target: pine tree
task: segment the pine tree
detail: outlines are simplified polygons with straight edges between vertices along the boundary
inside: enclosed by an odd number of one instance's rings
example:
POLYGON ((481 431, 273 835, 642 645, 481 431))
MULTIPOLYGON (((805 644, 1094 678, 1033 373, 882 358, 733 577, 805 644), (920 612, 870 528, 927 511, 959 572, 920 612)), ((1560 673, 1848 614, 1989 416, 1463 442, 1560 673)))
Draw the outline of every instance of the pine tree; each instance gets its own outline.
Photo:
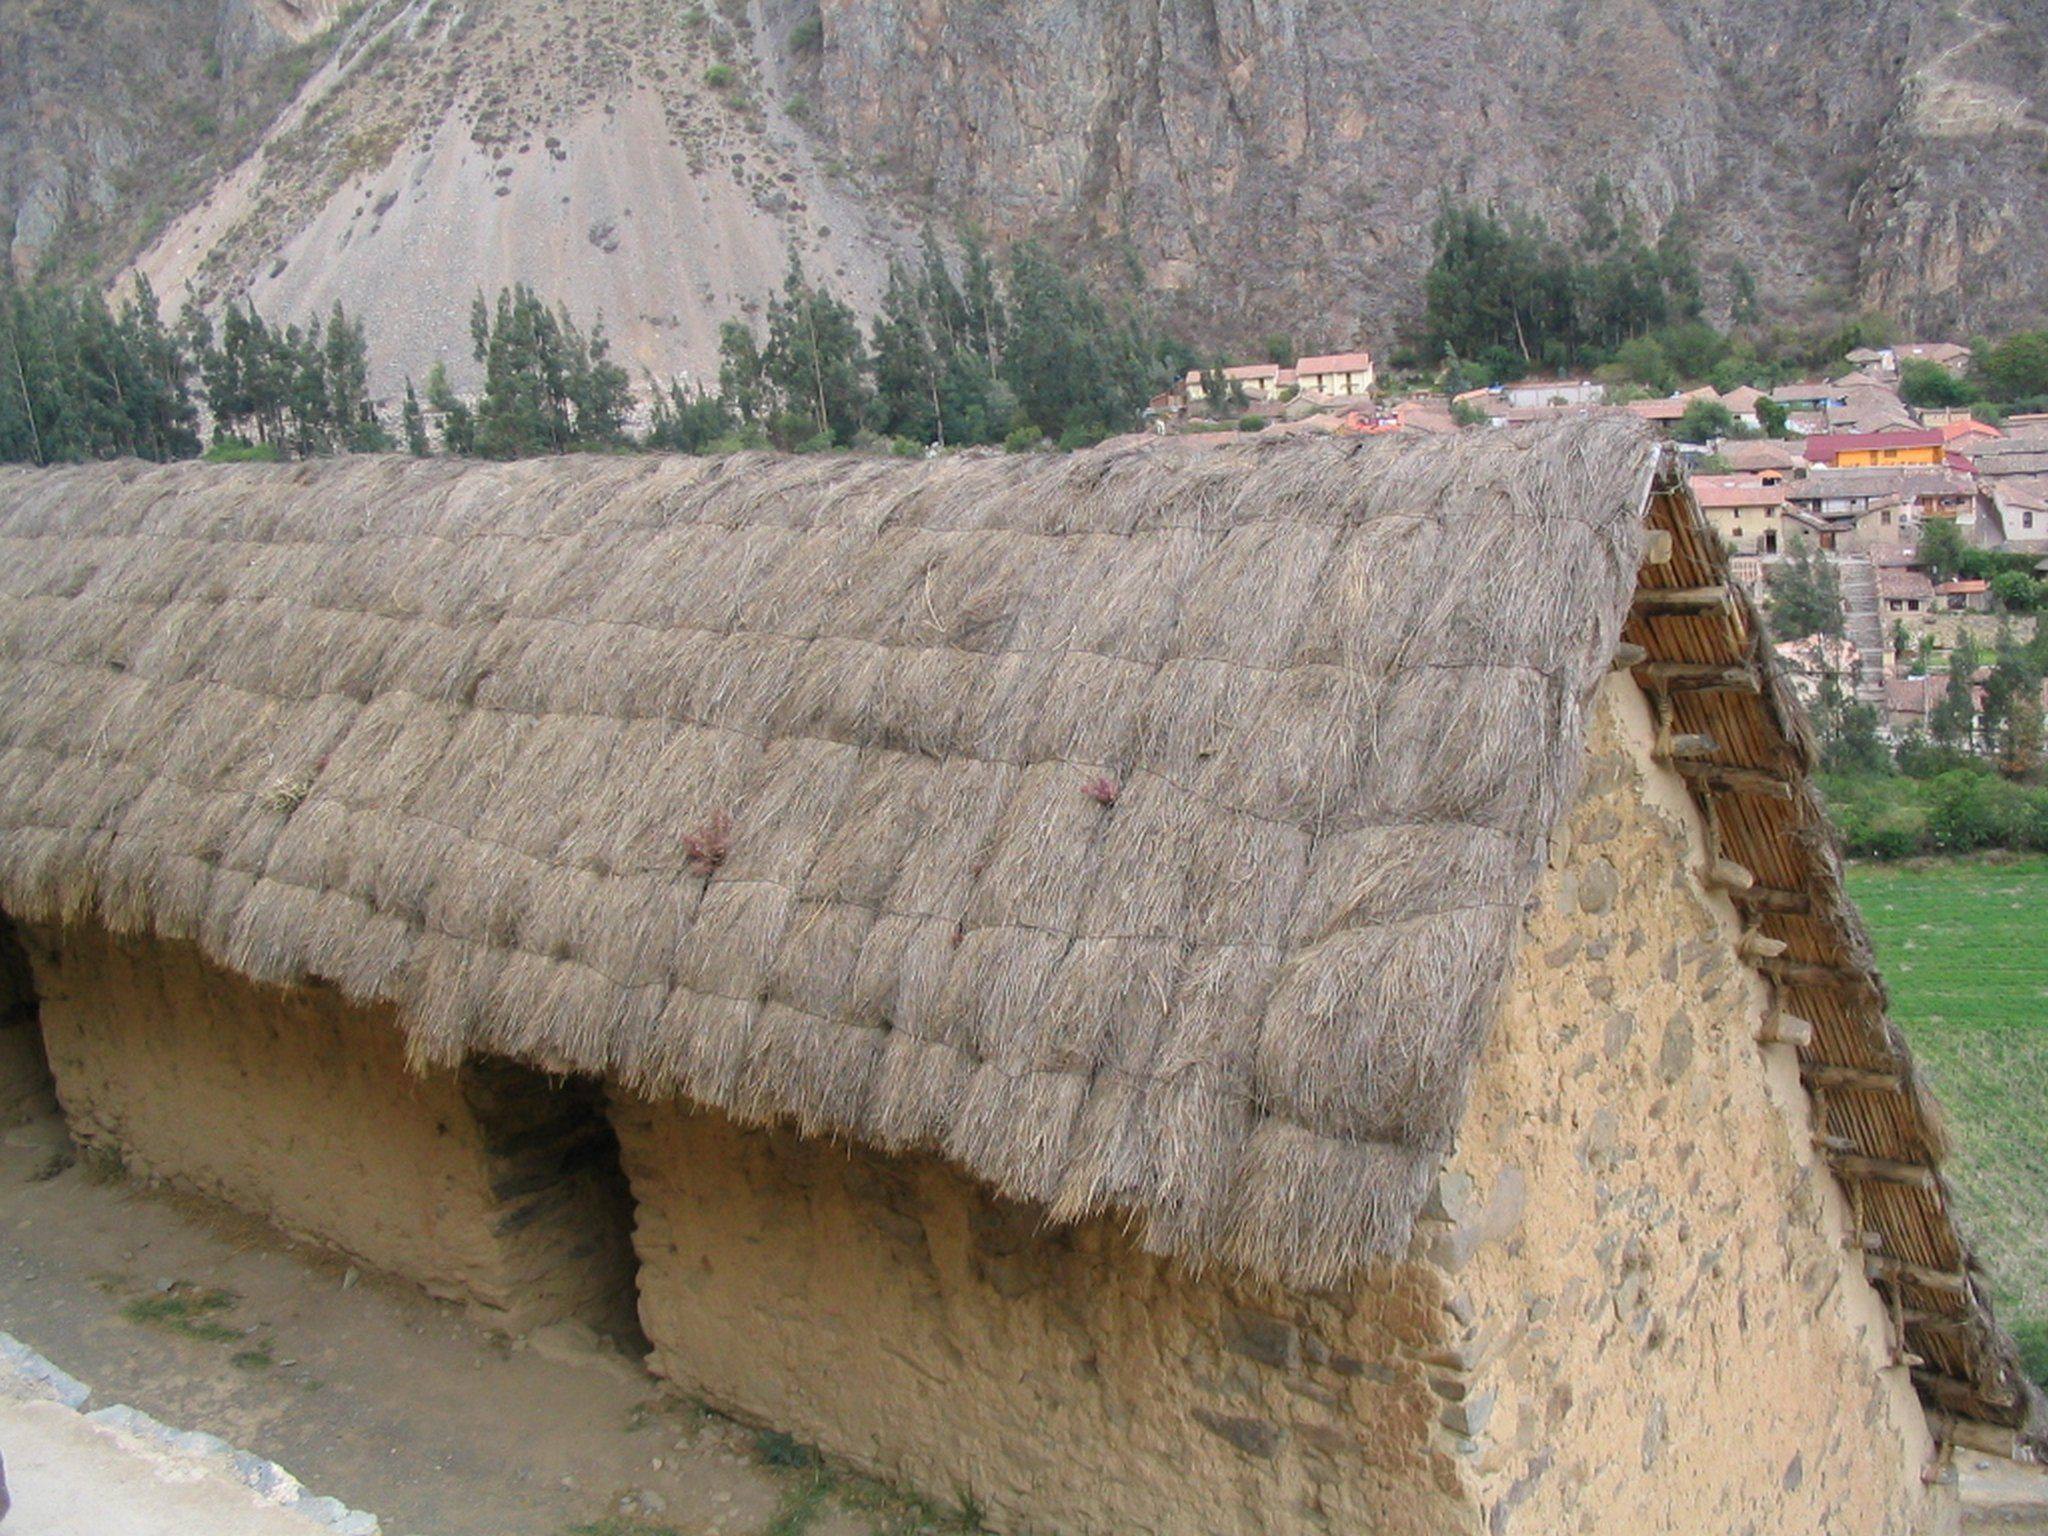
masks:
POLYGON ((771 407, 768 385, 758 342, 750 326, 740 321, 729 321, 721 326, 720 397, 725 406, 742 423, 751 425, 764 416, 771 407))
POLYGON ((2006 719, 1997 764, 2000 772, 2008 778, 2022 782, 2035 782, 2040 778, 2043 764, 2043 712, 2037 698, 2024 697, 2015 701, 2006 719))
POLYGON ((407 378, 402 413, 402 423, 407 451, 415 457, 429 457, 431 449, 423 413, 412 380, 407 378))
POLYGON ((922 292, 904 268, 892 261, 881 308, 871 325, 871 352, 874 387, 872 411, 876 431, 922 443, 947 441, 941 392, 946 367, 931 331, 932 324, 944 325, 945 297, 934 289, 929 267, 935 253, 927 251, 928 268, 922 292))
POLYGON ((428 403, 441 418, 441 439, 446 452, 467 457, 476 451, 476 431, 474 415, 469 405, 454 390, 443 362, 437 359, 430 369, 427 381, 428 403))
POLYGON ((786 408, 809 419, 816 439, 845 445, 852 441, 866 415, 865 350, 855 313, 823 287, 807 282, 799 258, 793 251, 782 294, 770 303, 767 316, 769 337, 762 354, 763 369, 778 391, 786 408))
POLYGON ((350 320, 338 300, 328 318, 323 361, 326 396, 332 412, 333 426, 339 445, 358 452, 385 451, 391 446, 389 435, 379 422, 368 396, 368 349, 363 323, 350 320))
POLYGON ((611 445, 622 441, 625 421, 633 406, 630 379, 624 368, 610 358, 610 343, 601 318, 594 321, 587 342, 579 335, 565 306, 558 315, 559 330, 566 340, 573 363, 569 392, 575 410, 574 439, 581 446, 611 445))
POLYGON ((1008 318, 985 247, 977 235, 970 231, 962 239, 961 312, 966 343, 979 357, 991 380, 999 377, 1008 331, 1008 318))

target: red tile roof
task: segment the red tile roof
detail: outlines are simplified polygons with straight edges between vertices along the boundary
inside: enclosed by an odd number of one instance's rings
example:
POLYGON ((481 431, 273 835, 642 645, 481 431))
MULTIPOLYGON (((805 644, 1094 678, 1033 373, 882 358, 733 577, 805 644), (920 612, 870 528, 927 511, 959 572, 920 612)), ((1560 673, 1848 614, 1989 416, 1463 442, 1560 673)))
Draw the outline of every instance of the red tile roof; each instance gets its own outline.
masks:
POLYGON ((1880 567, 1877 572, 1880 596, 1887 599, 1930 599, 1933 594, 1933 585, 1925 572, 1913 568, 1880 567))
POLYGON ((1962 437, 1979 436, 1992 439, 2002 438, 2005 434, 1997 428, 1969 417, 1964 417, 1944 422, 1940 428, 1945 442, 1953 442, 1962 437))
POLYGON ((1941 429, 1913 429, 1862 433, 1817 434, 1807 438, 1803 449, 1804 455, 1810 463, 1831 462, 1845 451, 1944 447, 1945 439, 1941 429))

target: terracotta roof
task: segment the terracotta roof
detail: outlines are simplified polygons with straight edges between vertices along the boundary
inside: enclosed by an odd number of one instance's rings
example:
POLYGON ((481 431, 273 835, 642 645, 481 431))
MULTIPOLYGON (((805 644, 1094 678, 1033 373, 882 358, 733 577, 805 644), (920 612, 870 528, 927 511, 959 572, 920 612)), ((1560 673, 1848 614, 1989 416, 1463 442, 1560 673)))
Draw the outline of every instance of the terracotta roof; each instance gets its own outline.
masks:
POLYGON ((1783 483, 1767 484, 1749 475, 1696 475, 1691 478, 1691 486, 1696 499, 1704 509, 1719 509, 1779 506, 1787 499, 1787 488, 1783 483))
POLYGON ((1925 572, 1908 567, 1880 567, 1877 572, 1877 580, 1880 596, 1887 599, 1930 599, 1933 594, 1933 585, 1925 572))
POLYGON ((1980 437, 1993 440, 2003 439, 2004 433, 1995 427, 1968 417, 1944 421, 1940 427, 1945 442, 1952 443, 1959 439, 1969 437, 1980 437))
POLYGON ((1789 470, 1801 467, 1806 461, 1789 443, 1764 439, 1736 439, 1723 444, 1718 455, 1735 470, 1750 472, 1773 469, 1789 470))
POLYGON ((1663 398, 1628 402, 1624 408, 1631 413, 1647 421, 1676 421, 1682 418, 1686 409, 1693 403, 1690 396, 1669 396, 1663 398))
POLYGON ((1892 349, 1897 360, 1920 360, 1936 362, 1946 366, 1958 363, 1967 363, 1973 355, 1970 347, 1960 344, 1944 342, 1929 343, 1910 343, 1897 346, 1892 349))
POLYGON ((1983 593, 1990 589, 1989 581, 1978 579, 1955 579, 1938 584, 1934 589, 1938 595, 1973 595, 1983 593))
POLYGON ((1337 354, 1321 355, 1300 358, 1295 366, 1297 375, 1316 373, 1345 372, 1361 371, 1373 367, 1370 352, 1357 351, 1337 354))
MULTIPOLYGON (((1257 379, 1277 378, 1283 370, 1276 364, 1229 365, 1221 370, 1224 379, 1243 381, 1257 379)), ((1188 373, 1186 383, 1195 384, 1201 383, 1205 369, 1191 369, 1188 373)))

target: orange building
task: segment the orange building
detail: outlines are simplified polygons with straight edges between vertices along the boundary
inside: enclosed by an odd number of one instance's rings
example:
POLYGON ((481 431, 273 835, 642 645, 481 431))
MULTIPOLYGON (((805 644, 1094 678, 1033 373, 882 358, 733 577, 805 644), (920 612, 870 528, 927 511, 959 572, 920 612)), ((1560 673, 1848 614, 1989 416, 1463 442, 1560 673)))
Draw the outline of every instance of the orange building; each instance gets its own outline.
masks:
POLYGON ((1802 451, 1810 464, 1846 468, 1937 466, 1945 464, 1947 447, 1944 431, 1937 428, 1842 434, 1821 434, 1807 437, 1802 451))

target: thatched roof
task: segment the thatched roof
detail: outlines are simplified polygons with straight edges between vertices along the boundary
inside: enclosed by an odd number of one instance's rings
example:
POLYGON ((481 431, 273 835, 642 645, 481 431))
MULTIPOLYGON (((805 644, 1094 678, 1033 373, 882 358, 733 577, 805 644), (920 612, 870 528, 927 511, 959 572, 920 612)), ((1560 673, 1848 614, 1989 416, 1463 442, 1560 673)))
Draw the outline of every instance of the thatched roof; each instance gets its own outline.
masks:
MULTIPOLYGON (((0 473, 0 907, 25 920, 84 920, 191 941, 246 975, 390 1002, 426 1060, 496 1052, 888 1147, 928 1147, 1059 1218, 1122 1211, 1155 1250, 1315 1285, 1400 1249, 1452 1138, 1553 826, 1575 796, 1587 701, 1627 633, 1661 660, 1769 669, 1748 614, 1633 612, 1646 506, 1680 551, 1663 580, 1725 581, 1725 554, 1643 426, 1617 414, 1514 433, 1124 447, 1069 457, 586 459, 487 465, 369 457, 301 467, 126 466, 0 473)), ((1746 809, 1747 781, 1694 780, 1717 832, 1781 887, 1813 887, 1795 953, 1868 961, 1806 789, 1794 824, 1746 809)), ((1969 1285, 1911 1303, 1960 1308, 1943 1390, 2002 1390, 2010 1357, 1969 1285)), ((1773 691, 1762 723, 1738 724, 1722 759, 1804 774, 1795 704, 1773 691)), ((1928 1264, 1963 1264, 1939 1187, 1871 1217, 1928 1264)), ((1932 1160, 1937 1143, 1901 1068, 1884 1155, 1932 1160)), ((1879 1002, 1816 1046, 1904 1061, 1879 1002)))
POLYGON ((1001 1189, 1071 1216, 1111 1206, 1137 1213, 1153 1247, 1318 1281, 1400 1246, 1450 1138, 1551 826, 1573 795, 1585 706, 1627 615, 1652 448, 1611 421, 1541 436, 1366 447, 1332 441, 903 463, 849 458, 589 459, 486 466, 375 457, 300 467, 120 467, 0 475, 0 903, 23 918, 95 914, 114 927, 187 938, 256 979, 329 978, 351 997, 392 999, 425 1057, 496 1051, 889 1146, 932 1145, 1001 1189))

